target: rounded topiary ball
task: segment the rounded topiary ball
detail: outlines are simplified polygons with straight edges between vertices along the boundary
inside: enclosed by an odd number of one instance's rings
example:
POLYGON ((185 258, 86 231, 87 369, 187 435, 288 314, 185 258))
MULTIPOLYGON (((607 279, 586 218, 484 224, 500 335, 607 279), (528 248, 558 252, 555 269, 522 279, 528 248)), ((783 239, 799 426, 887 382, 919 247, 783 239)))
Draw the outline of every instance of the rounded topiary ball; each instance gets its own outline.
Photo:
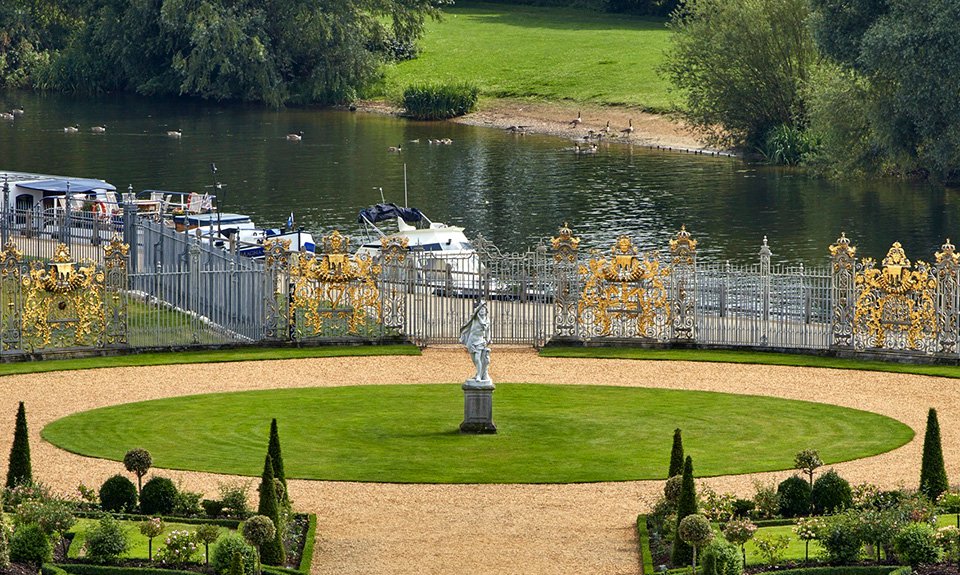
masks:
POLYGON ((176 502, 178 491, 173 481, 165 477, 154 477, 144 484, 140 497, 140 508, 142 513, 149 515, 165 515, 170 513, 173 509, 176 502))
POLYGON ((670 503, 675 505, 679 499, 680 493, 682 489, 682 475, 676 475, 667 480, 664 487, 664 498, 670 503))
POLYGON ((678 527, 678 534, 683 541, 691 545, 699 546, 712 538, 713 534, 709 521, 705 516, 698 514, 692 514, 681 520, 678 527))
POLYGON ((779 498, 779 510, 781 515, 788 518, 806 515, 810 509, 810 503, 811 489, 809 483, 798 476, 791 476, 779 484, 777 491, 779 498))
POLYGON ((271 540, 276 536, 276 529, 273 522, 268 516, 258 515, 247 519, 243 524, 241 530, 245 539, 252 544, 258 547, 271 540))
POLYGON ((814 483, 811 495, 811 500, 815 513, 820 514, 837 512, 852 506, 852 490, 850 484, 831 469, 819 477, 814 483))
POLYGON ((113 512, 134 511, 137 507, 137 488, 127 477, 118 474, 111 477, 104 482, 99 491, 99 495, 101 506, 105 511, 113 512))

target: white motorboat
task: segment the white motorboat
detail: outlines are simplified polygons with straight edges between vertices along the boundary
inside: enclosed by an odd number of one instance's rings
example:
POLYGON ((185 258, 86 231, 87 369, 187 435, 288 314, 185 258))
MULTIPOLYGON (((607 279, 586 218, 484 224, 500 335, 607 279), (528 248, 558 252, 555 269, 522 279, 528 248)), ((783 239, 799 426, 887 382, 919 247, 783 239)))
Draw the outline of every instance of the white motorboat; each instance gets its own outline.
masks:
POLYGON ((439 294, 471 296, 483 290, 481 275, 482 268, 476 251, 464 233, 464 228, 432 221, 416 208, 400 207, 392 203, 382 203, 360 210, 357 222, 364 225, 364 236, 362 244, 357 251, 358 255, 366 255, 377 258, 381 255, 382 238, 406 239, 408 253, 412 254, 418 283, 433 286, 439 294), (395 222, 396 231, 386 231, 379 226, 382 222, 395 222))
POLYGON ((287 228, 277 229, 267 229, 257 228, 249 216, 241 214, 210 211, 205 213, 187 214, 174 214, 172 218, 175 228, 179 231, 195 235, 217 247, 236 250, 239 255, 254 258, 264 257, 264 243, 268 240, 290 240, 288 251, 313 253, 316 248, 311 234, 300 229, 296 230, 292 229, 292 214, 287 228))

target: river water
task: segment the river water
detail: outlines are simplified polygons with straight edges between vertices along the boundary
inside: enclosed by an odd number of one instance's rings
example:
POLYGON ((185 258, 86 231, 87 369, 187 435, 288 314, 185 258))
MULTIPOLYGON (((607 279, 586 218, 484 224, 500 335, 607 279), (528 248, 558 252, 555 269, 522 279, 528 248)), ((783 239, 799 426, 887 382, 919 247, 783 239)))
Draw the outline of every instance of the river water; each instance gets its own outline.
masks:
POLYGON ((532 135, 518 137, 502 130, 440 122, 414 122, 385 116, 316 109, 280 109, 174 99, 161 100, 124 96, 81 98, 19 92, 0 94, 0 111, 22 106, 26 111, 13 122, 0 121, 0 169, 105 179, 119 188, 209 192, 214 180, 209 164, 217 164, 221 210, 250 214, 259 226, 281 226, 293 211, 297 224, 317 234, 337 229, 355 236, 361 231, 356 219, 359 209, 380 201, 380 187, 387 201, 403 204, 405 164, 409 205, 421 208, 432 220, 464 226, 469 237, 481 234, 506 250, 525 250, 567 221, 582 239, 581 248, 607 250, 618 234, 629 234, 642 249, 662 249, 683 223, 699 242, 700 259, 752 263, 766 235, 777 263, 825 264, 828 245, 844 230, 858 248, 858 255, 882 258, 893 241, 901 241, 909 258, 929 260, 947 236, 960 239, 960 192, 926 184, 892 180, 831 182, 791 170, 753 166, 734 158, 714 158, 611 143, 593 154, 576 154, 569 139, 532 135), (286 133, 304 131, 302 142, 287 141, 286 133), (64 126, 79 124, 80 133, 64 133, 64 126), (93 125, 106 125, 105 134, 90 133, 93 125), (170 138, 165 132, 181 128, 182 138, 170 138), (451 139, 451 144, 429 144, 428 139, 451 139))

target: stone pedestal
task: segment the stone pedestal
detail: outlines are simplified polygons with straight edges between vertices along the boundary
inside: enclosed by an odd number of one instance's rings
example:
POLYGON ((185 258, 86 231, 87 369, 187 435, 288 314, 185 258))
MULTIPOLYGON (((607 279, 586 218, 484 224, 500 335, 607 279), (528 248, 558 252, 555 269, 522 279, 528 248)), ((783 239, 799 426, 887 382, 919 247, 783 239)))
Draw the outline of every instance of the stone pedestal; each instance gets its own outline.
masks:
POLYGON ((464 433, 483 434, 493 434, 497 431, 492 419, 492 395, 495 387, 490 379, 483 380, 469 379, 462 386, 464 394, 464 419, 460 426, 460 431, 464 433))

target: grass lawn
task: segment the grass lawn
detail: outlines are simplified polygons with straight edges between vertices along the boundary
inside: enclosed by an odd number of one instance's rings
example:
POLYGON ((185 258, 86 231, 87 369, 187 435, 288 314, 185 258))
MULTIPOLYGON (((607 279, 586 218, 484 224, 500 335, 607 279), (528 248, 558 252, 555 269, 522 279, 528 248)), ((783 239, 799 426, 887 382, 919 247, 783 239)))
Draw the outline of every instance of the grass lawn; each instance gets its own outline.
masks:
MULTIPOLYGON (((124 557, 134 559, 148 559, 149 543, 148 538, 139 532, 139 523, 134 521, 120 521, 121 525, 126 531, 129 547, 128 551, 124 557)), ((96 525, 98 521, 94 519, 79 519, 76 524, 71 530, 75 535, 68 552, 70 558, 79 558, 86 539, 87 532, 96 525)), ((196 531, 198 525, 174 523, 166 523, 162 534, 153 539, 153 555, 155 560, 159 550, 164 546, 164 540, 171 531, 176 530, 196 531)), ((201 544, 198 554, 193 558, 200 563, 204 562, 204 549, 201 544)), ((231 529, 220 527, 221 537, 231 533, 231 529)), ((216 544, 210 546, 210 553, 212 557, 216 544)))
POLYGON ((397 99, 407 85, 426 82, 474 82, 485 96, 568 100, 601 104, 639 106, 654 112, 674 108, 678 100, 668 92, 669 83, 655 72, 670 42, 670 35, 663 19, 650 19, 572 9, 465 2, 444 10, 444 19, 427 22, 419 57, 388 66, 381 95, 397 99))
POLYGON ((47 441, 75 453, 118 460, 133 446, 150 450, 155 466, 257 476, 261 471, 271 417, 278 419, 288 477, 337 480, 443 483, 530 483, 583 482, 664 478, 668 467, 673 429, 683 428, 685 451, 693 457, 697 477, 793 468, 793 455, 803 448, 817 448, 827 463, 869 456, 898 447, 913 438, 913 431, 902 423, 880 415, 816 403, 718 393, 604 386, 571 386, 504 383, 496 387, 494 417, 500 433, 486 436, 462 435, 457 430, 463 414, 463 397, 458 385, 359 386, 274 390, 192 396, 113 406, 69 416, 48 425, 41 433, 47 441))
POLYGON ((685 349, 668 349, 664 350, 635 348, 591 347, 549 347, 541 350, 540 355, 544 357, 657 360, 717 362, 828 368, 902 373, 954 378, 960 378, 960 366, 929 365, 860 360, 810 355, 766 352, 685 349))
POLYGON ((78 359, 51 360, 0 364, 0 376, 29 373, 101 368, 180 364, 292 359, 330 357, 391 355, 420 355, 420 350, 414 345, 384 345, 382 346, 326 346, 295 348, 246 347, 233 349, 147 353, 102 357, 94 357, 78 359))

